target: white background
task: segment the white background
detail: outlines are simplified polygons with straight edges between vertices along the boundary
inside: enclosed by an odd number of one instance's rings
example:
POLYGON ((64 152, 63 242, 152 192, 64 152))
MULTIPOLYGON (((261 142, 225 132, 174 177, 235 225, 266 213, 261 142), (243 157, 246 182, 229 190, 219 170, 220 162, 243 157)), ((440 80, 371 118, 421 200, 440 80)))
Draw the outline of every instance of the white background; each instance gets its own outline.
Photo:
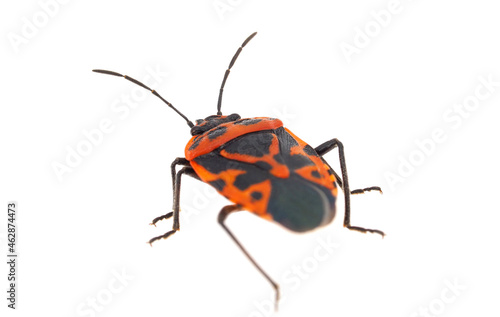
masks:
MULTIPOLYGON (((148 222, 171 209, 170 162, 182 154, 190 135, 186 122, 150 94, 126 114, 111 107, 139 89, 123 79, 90 72, 94 67, 114 70, 142 80, 150 67, 169 74, 154 83, 163 96, 193 120, 215 114, 219 86, 225 69, 240 43, 254 31, 260 32, 242 52, 227 82, 222 109, 225 114, 237 112, 243 117, 264 116, 281 117, 288 128, 314 147, 335 136, 344 143, 351 188, 380 185, 385 194, 370 193, 352 198, 352 224, 385 230, 386 238, 343 230, 343 196, 339 194, 337 219, 330 225, 307 234, 296 234, 245 212, 229 217, 228 224, 260 264, 281 284, 283 296, 277 316, 399 316, 446 316, 499 315, 499 266, 498 135, 500 86, 488 91, 479 78, 500 82, 499 6, 489 1, 391 1, 163 1, 70 1, 44 6, 49 0, 4 3, 1 7, 1 112, 0 251, 6 263, 7 201, 18 201, 18 310, 7 309, 7 266, 2 264, 0 305, 3 316, 146 316, 269 316, 272 289, 216 223, 217 212, 228 202, 207 185, 186 177, 181 196, 181 232, 151 247, 144 242, 171 229, 171 220, 161 222, 155 229, 148 222), (53 164, 65 164, 69 152, 87 140, 83 131, 95 130, 103 119, 112 123, 112 130, 59 180, 53 164), (458 118, 453 105, 474 101, 478 90, 484 98, 460 121, 446 122, 443 116, 458 118), (416 143, 432 137, 434 129, 442 130, 441 141, 423 154, 416 143), (357 51, 347 57, 340 47, 358 43, 357 51), (399 172, 401 160, 411 160, 411 168, 399 172), (128 277, 121 283, 115 276, 123 273, 128 277), (387 179, 399 175, 396 184, 387 179), (88 305, 94 297, 97 309, 88 305)), ((325 156, 338 171, 338 157, 335 151, 325 156)))

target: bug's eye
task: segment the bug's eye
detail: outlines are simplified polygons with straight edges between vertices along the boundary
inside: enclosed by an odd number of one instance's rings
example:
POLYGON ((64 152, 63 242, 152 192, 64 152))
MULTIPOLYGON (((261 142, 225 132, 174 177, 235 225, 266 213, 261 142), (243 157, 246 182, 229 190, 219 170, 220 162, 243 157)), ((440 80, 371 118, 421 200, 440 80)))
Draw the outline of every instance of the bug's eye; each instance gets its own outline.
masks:
POLYGON ((198 126, 196 125, 191 128, 191 134, 192 136, 197 135, 203 133, 206 129, 202 128, 204 127, 198 126))
POLYGON ((235 113, 234 114, 230 114, 232 115, 227 116, 227 120, 230 121, 235 121, 240 119, 241 118, 240 115, 239 115, 235 113))
POLYGON ((202 119, 197 119, 196 122, 197 125, 201 124, 204 120, 202 119))

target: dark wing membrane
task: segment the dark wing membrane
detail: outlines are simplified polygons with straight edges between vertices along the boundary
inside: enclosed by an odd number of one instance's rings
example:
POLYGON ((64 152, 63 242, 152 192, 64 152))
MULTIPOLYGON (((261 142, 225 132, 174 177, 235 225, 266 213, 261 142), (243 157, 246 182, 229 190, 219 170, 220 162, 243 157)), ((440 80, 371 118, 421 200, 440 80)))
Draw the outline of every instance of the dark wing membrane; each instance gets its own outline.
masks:
POLYGON ((319 157, 312 147, 306 144, 300 145, 298 141, 283 128, 274 130, 279 140, 279 145, 280 149, 279 153, 280 159, 290 170, 290 177, 285 179, 276 178, 273 183, 271 198, 268 205, 269 211, 273 216, 273 219, 291 230, 301 232, 311 230, 331 222, 335 215, 335 202, 336 198, 332 193, 331 189, 334 184, 327 184, 331 187, 326 187, 322 185, 322 177, 327 177, 325 173, 317 163, 313 161, 313 157, 319 157))
POLYGON ((268 201, 268 213, 272 215, 273 220, 293 231, 300 232, 308 231, 330 223, 333 219, 335 215, 335 197, 326 189, 314 183, 307 181, 293 173, 288 179, 282 179, 276 178, 271 181, 272 187, 269 203, 268 201))

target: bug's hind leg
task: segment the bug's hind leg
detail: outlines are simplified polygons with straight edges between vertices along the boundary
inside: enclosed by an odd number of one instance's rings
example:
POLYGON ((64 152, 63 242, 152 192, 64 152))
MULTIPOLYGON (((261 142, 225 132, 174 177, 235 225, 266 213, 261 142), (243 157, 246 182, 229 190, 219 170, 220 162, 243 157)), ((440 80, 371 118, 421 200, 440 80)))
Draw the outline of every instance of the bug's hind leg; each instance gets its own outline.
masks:
MULTIPOLYGON (((338 183, 340 188, 344 190, 345 204, 345 208, 344 227, 353 230, 365 233, 368 232, 380 234, 384 238, 385 233, 380 230, 376 229, 369 229, 361 227, 356 226, 352 226, 350 222, 350 195, 363 193, 367 191, 376 190, 382 193, 382 190, 377 186, 369 187, 362 189, 358 189, 351 192, 349 188, 348 178, 343 145, 338 139, 335 138, 322 144, 315 148, 315 150, 319 156, 323 156, 330 151, 338 147, 339 155, 339 159, 341 168, 342 180, 340 178, 330 167, 338 183)), ((323 161, 330 166, 324 159, 323 161)))
POLYGON ((250 261, 265 278, 271 284, 275 291, 275 310, 279 309, 278 308, 278 304, 280 297, 280 293, 279 286, 260 266, 252 257, 239 241, 229 229, 226 225, 225 221, 228 215, 234 212, 242 210, 241 206, 237 205, 229 205, 224 207, 223 207, 218 216, 218 222, 228 234, 231 238, 250 261))
POLYGON ((371 186, 366 188, 353 190, 351 191, 351 195, 357 194, 361 194, 370 191, 380 191, 378 192, 383 193, 381 188, 378 186, 371 186))
MULTIPOLYGON (((157 222, 161 220, 171 218, 173 215, 173 226, 171 230, 162 235, 150 239, 148 243, 152 244, 153 242, 158 240, 167 238, 173 234, 180 229, 179 219, 180 203, 180 194, 181 178, 183 174, 188 175, 197 179, 199 178, 193 169, 189 165, 184 167, 175 174, 175 166, 178 164, 176 163, 177 159, 172 163, 172 174, 175 175, 173 180, 173 184, 174 190, 173 211, 166 214, 162 216, 155 218, 152 223, 153 225, 157 222)), ((186 160, 188 164, 190 163, 186 160)))
MULTIPOLYGON (((320 157, 321 157, 337 147, 339 142, 341 144, 337 139, 333 139, 326 142, 315 148, 315 150, 320 157), (336 142, 333 141, 336 140, 336 142)), ((353 190, 349 193, 354 194, 361 194, 370 191, 378 191, 381 193, 383 193, 381 188, 378 186, 372 186, 366 188, 353 190)), ((334 175, 340 188, 343 189, 343 184, 341 179, 338 175, 324 159, 322 158, 325 164, 326 163, 330 168, 330 169, 334 175)))

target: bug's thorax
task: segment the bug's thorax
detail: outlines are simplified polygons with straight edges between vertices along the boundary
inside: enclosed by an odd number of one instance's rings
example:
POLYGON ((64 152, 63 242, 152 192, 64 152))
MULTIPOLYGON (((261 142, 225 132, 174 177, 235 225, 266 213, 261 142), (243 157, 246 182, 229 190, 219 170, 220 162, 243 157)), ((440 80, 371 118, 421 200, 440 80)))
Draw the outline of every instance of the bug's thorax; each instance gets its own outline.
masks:
POLYGON ((200 155, 208 153, 226 143, 243 135, 259 131, 276 129, 284 125, 279 119, 267 117, 263 117, 247 118, 241 119, 238 114, 232 114, 227 116, 215 115, 202 119, 196 121, 197 124, 191 128, 192 137, 185 148, 185 159, 191 160, 200 155))

